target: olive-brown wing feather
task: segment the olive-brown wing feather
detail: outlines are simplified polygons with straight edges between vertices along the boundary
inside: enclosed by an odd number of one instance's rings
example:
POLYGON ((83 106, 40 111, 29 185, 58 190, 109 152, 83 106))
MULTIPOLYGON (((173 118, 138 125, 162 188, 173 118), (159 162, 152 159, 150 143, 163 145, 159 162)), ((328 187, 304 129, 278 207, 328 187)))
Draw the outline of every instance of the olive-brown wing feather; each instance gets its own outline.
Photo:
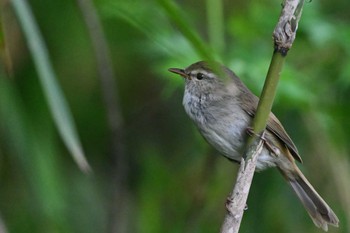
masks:
MULTIPOLYGON (((282 142, 288 149, 296 160, 302 163, 302 160, 299 154, 297 149, 292 140, 287 133, 280 122, 277 118, 273 113, 270 113, 269 118, 267 124, 267 130, 274 134, 277 138, 281 140, 282 142)), ((247 114, 253 118, 255 116, 257 103, 258 101, 258 97, 251 99, 248 101, 255 103, 250 105, 246 104, 242 104, 244 110, 247 114)))

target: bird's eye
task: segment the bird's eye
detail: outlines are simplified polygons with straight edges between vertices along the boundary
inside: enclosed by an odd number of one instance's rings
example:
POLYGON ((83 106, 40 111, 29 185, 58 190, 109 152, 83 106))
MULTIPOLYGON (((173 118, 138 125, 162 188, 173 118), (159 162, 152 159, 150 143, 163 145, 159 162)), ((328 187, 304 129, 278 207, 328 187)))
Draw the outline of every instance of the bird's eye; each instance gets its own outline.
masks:
POLYGON ((204 74, 202 73, 197 73, 196 77, 198 80, 202 80, 204 78, 204 74))

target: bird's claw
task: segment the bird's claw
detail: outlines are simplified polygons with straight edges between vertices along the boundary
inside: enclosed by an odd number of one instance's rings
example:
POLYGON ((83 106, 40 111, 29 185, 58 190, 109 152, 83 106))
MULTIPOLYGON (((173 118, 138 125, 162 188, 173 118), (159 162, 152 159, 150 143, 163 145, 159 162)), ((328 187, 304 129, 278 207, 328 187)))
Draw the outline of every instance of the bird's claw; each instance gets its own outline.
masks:
POLYGON ((247 127, 247 131, 246 129, 248 135, 251 136, 255 136, 261 139, 268 150, 270 151, 277 156, 279 155, 279 151, 277 151, 275 147, 271 145, 270 141, 269 143, 265 136, 265 129, 261 134, 257 134, 252 127, 247 127))
POLYGON ((252 127, 247 127, 247 128, 246 130, 248 135, 250 136, 254 136, 258 137, 265 142, 266 142, 265 135, 265 130, 263 131, 261 135, 256 133, 252 127))

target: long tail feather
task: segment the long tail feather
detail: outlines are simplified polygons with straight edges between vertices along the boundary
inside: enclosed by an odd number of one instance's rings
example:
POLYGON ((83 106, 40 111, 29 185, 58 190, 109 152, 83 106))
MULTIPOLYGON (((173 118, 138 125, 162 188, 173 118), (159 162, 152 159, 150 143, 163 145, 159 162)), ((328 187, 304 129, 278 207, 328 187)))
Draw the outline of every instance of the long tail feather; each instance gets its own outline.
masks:
POLYGON ((299 169, 296 167, 294 172, 287 175, 281 170, 280 170, 284 175, 295 192, 310 216, 316 226, 321 228, 325 231, 328 231, 328 225, 338 226, 339 220, 333 211, 315 190, 299 169), (293 174, 292 177, 290 174, 293 174))

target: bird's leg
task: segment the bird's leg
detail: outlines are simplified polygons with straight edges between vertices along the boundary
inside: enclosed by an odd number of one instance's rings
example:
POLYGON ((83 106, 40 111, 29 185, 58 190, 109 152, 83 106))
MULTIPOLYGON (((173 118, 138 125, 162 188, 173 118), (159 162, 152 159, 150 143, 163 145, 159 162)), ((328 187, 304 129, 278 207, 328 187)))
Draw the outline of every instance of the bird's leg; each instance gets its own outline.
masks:
POLYGON ((262 139, 263 139, 262 136, 263 135, 257 135, 259 134, 255 133, 254 129, 251 127, 247 127, 246 131, 249 136, 254 136, 254 135, 262 139))
POLYGON ((266 138, 264 137, 265 135, 265 130, 263 131, 261 135, 256 133, 252 127, 247 127, 246 131, 249 136, 255 136, 259 138, 265 142, 266 142, 266 138))
POLYGON ((249 136, 253 136, 253 135, 260 138, 263 142, 264 144, 267 148, 267 149, 273 153, 277 156, 279 155, 279 151, 276 150, 274 146, 269 143, 265 137, 265 130, 263 131, 261 135, 256 133, 255 132, 253 128, 251 127, 247 127, 247 133, 249 136))

